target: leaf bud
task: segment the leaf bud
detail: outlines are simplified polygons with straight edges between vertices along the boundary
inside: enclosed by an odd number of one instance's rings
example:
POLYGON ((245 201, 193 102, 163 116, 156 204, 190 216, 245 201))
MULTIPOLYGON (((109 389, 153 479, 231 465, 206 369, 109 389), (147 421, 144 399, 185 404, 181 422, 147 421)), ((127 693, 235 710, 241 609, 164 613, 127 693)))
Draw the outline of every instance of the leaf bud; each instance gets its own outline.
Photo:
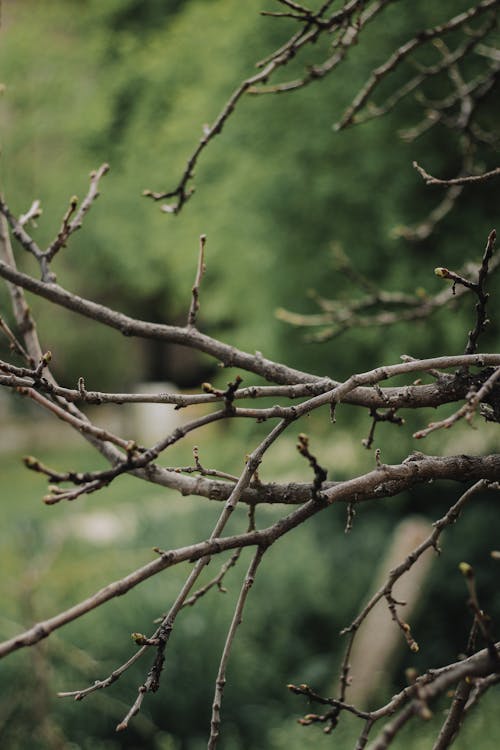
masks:
POLYGON ((468 578, 471 578, 474 574, 472 566, 466 562, 461 562, 459 565, 459 569, 462 574, 463 575, 468 578))

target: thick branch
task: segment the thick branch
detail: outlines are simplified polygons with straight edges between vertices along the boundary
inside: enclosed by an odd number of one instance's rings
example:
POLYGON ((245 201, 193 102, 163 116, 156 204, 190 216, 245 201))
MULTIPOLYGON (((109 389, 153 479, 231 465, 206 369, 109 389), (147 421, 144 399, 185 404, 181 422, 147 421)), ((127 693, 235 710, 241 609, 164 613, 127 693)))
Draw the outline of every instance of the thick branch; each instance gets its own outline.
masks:
MULTIPOLYGON (((336 386, 337 382, 291 368, 263 357, 260 353, 250 354, 208 336, 192 328, 157 324, 135 319, 69 292, 57 284, 39 281, 15 269, 0 260, 0 276, 17 285, 69 310, 102 323, 121 332, 124 336, 133 336, 181 344, 212 355, 227 367, 237 367, 261 376, 270 381, 281 384, 326 383, 326 390, 336 386)), ((344 398, 344 402, 373 407, 411 407, 415 393, 410 386, 396 389, 387 389, 387 397, 382 397, 371 388, 356 388, 344 398)), ((479 367, 500 365, 500 355, 483 354, 467 359, 463 357, 443 357, 432 360, 421 360, 412 368, 400 366, 393 374, 425 370, 429 367, 440 368, 449 368, 466 364, 479 367)), ((443 404, 436 396, 435 386, 427 386, 425 399, 417 400, 416 406, 443 404)))
MULTIPOLYGON (((454 481, 466 481, 483 478, 492 481, 500 481, 500 454, 481 457, 458 456, 444 457, 427 457, 417 453, 400 465, 392 466, 384 465, 365 475, 325 487, 320 495, 323 500, 306 500, 303 505, 273 525, 262 530, 221 538, 216 538, 171 551, 161 553, 160 558, 145 565, 124 578, 109 584, 92 596, 58 615, 34 626, 24 633, 0 644, 0 658, 18 649, 38 642, 60 627, 78 618, 113 598, 122 595, 143 581, 164 570, 186 560, 195 561, 203 557, 246 546, 267 546, 318 512, 334 502, 362 501, 390 496, 418 483, 434 479, 446 479, 454 481)), ((194 480, 188 477, 183 478, 192 485, 216 485, 222 489, 225 483, 210 481, 200 477, 194 480)), ((258 499, 261 488, 246 488, 241 495, 242 500, 258 499)), ((312 485, 300 486, 308 497, 312 497, 312 485)), ((235 489, 234 485, 226 486, 227 498, 235 489)), ((284 494, 279 502, 287 502, 284 494)))

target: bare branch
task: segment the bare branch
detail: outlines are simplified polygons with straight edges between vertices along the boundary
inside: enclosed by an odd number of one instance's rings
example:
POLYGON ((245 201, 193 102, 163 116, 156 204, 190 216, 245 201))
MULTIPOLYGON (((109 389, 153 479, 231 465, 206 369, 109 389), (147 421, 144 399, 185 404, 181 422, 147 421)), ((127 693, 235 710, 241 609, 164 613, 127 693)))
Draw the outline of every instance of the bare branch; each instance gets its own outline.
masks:
POLYGON ((63 218, 63 222, 56 238, 45 251, 44 255, 49 263, 61 248, 65 246, 69 236, 82 227, 84 216, 89 211, 93 202, 99 195, 98 189, 100 180, 110 169, 109 165, 105 163, 90 174, 90 186, 87 194, 77 212, 78 199, 75 195, 71 198, 69 207, 63 218), (70 220, 75 211, 76 215, 70 220))
POLYGON ((447 180, 436 178, 431 175, 415 161, 413 163, 414 168, 420 173, 427 185, 435 185, 444 186, 461 185, 481 183, 500 176, 500 167, 481 174, 455 178, 447 180))
POLYGON ((380 82, 384 78, 395 69, 406 58, 415 50, 427 42, 440 37, 466 24, 471 20, 483 13, 498 6, 498 0, 483 0, 480 2, 442 24, 421 31, 415 36, 402 45, 388 58, 386 62, 374 69, 367 81, 348 107, 335 127, 336 130, 340 130, 354 123, 355 116, 366 103, 369 97, 380 82))
MULTIPOLYGON (((392 453, 388 445, 377 446, 370 469, 344 473, 315 455, 301 419, 314 427, 322 414, 335 423, 335 409, 349 405, 366 409, 372 422, 364 446, 372 447, 376 425, 383 421, 403 426, 400 410, 456 404, 454 413, 415 432, 416 439, 464 419, 471 424, 478 411, 488 421, 500 423, 500 353, 477 353, 480 338, 487 324, 487 277, 500 263, 494 256, 495 230, 490 231, 481 263, 455 271, 438 265, 434 273, 452 283, 435 296, 382 290, 339 251, 341 274, 359 289, 359 298, 346 302, 314 296, 320 312, 310 317, 282 311, 277 314, 294 325, 320 326, 323 341, 356 326, 364 328, 421 320, 471 291, 476 296, 475 321, 462 356, 443 351, 419 360, 404 353, 396 364, 380 360, 339 379, 296 369, 198 331, 200 285, 205 271, 205 235, 201 235, 197 266, 185 326, 165 325, 137 319, 73 293, 58 284, 50 263, 81 225, 98 195, 100 181, 110 168, 105 164, 91 174, 88 192, 81 204, 71 197, 53 242, 43 251, 29 232, 41 212, 38 200, 18 219, 0 197, 0 275, 8 284, 16 323, 11 327, 0 316, 0 330, 12 354, 0 361, 0 385, 28 398, 81 435, 108 461, 105 469, 81 471, 53 468, 29 455, 24 464, 51 482, 45 502, 50 505, 98 491, 126 473, 180 493, 221 502, 217 519, 207 537, 170 550, 154 546, 155 558, 72 606, 0 643, 0 657, 40 642, 59 629, 175 565, 187 562, 190 570, 169 602, 156 611, 151 633, 132 632, 133 653, 103 678, 88 686, 59 694, 79 700, 112 685, 142 659, 152 657, 116 730, 125 730, 148 696, 159 689, 178 616, 214 589, 224 593, 225 574, 237 564, 245 547, 254 547, 227 632, 215 684, 208 747, 215 750, 221 729, 221 707, 229 658, 255 576, 266 549, 322 511, 347 513, 346 531, 350 531, 359 504, 392 497, 424 483, 445 480, 461 484, 460 494, 426 534, 405 551, 345 631, 348 637, 339 675, 337 697, 325 697, 307 684, 288 686, 291 691, 323 707, 323 713, 308 713, 299 723, 320 726, 329 734, 345 711, 361 720, 356 750, 365 748, 379 722, 385 722, 372 748, 386 749, 412 717, 429 718, 431 702, 452 688, 454 697, 435 744, 435 750, 449 747, 471 709, 500 677, 500 645, 494 641, 490 618, 480 605, 473 568, 462 562, 473 622, 463 659, 423 673, 407 672, 407 685, 382 706, 366 711, 348 700, 351 652, 360 626, 381 601, 413 652, 419 648, 394 586, 430 548, 438 552, 442 532, 455 524, 472 496, 500 488, 500 453, 430 456, 415 452, 388 465, 382 459, 392 453), (199 385, 198 392, 142 394, 88 390, 82 376, 73 389, 59 386, 50 370, 50 353, 41 346, 24 291, 125 335, 180 345, 208 355, 235 373, 199 385), (211 458, 207 469, 194 447, 192 465, 158 464, 159 456, 190 434, 221 421, 229 429, 236 418, 260 425, 255 449, 242 448, 240 469, 234 470, 211 458), (167 429, 148 447, 94 422, 77 405, 155 403, 193 409, 192 418, 174 429, 167 429), (297 449, 312 471, 309 481, 262 481, 260 466, 274 468, 268 452, 296 424, 297 449), (39 264, 41 280, 17 269, 10 241, 9 232, 39 264), (269 525, 257 528, 255 517, 258 504, 274 505, 269 525), (211 560, 219 560, 215 575, 200 578, 211 560), (242 522, 236 508, 246 503, 249 523, 242 522), (327 481, 331 469, 343 479, 327 481), (397 385, 388 386, 385 381, 398 377, 397 385)), ((499 139, 480 118, 486 101, 491 99, 500 75, 500 62, 488 43, 496 23, 500 0, 476 0, 467 10, 429 28, 411 30, 410 37, 372 70, 340 120, 337 129, 387 114, 412 93, 424 114, 400 135, 410 142, 437 126, 447 128, 459 145, 459 174, 448 180, 438 179, 413 162, 426 184, 444 187, 442 200, 419 225, 396 230, 409 239, 425 239, 453 208, 468 186, 486 185, 500 175, 498 167, 488 171, 476 160, 485 148, 495 148, 499 139), (369 102, 371 95, 407 62, 414 67, 378 105, 369 102), (432 82, 432 98, 425 83, 432 82)), ((173 200, 160 206, 165 213, 177 214, 193 194, 194 171, 205 149, 221 131, 246 94, 279 93, 299 89, 336 71, 363 37, 366 28, 397 0, 325 0, 312 10, 296 0, 278 0, 280 10, 263 12, 294 27, 288 39, 257 65, 257 71, 237 85, 192 152, 176 187, 168 192, 144 192, 156 201, 173 200), (275 74, 318 42, 317 64, 306 65, 296 79, 283 82, 275 74)), ((492 566, 500 554, 487 550, 492 566)))
POLYGON ((30 223, 36 226, 36 219, 39 218, 42 213, 41 205, 39 200, 34 200, 27 212, 19 217, 19 223, 22 227, 30 223))
POLYGON ((442 428, 448 429, 453 426, 456 422, 465 417, 468 422, 472 424, 472 419, 482 401, 493 391, 500 376, 500 368, 496 368, 478 391, 472 391, 468 394, 466 403, 462 407, 449 417, 438 422, 431 422, 427 428, 418 431, 414 433, 413 437, 417 439, 427 437, 428 434, 442 428))

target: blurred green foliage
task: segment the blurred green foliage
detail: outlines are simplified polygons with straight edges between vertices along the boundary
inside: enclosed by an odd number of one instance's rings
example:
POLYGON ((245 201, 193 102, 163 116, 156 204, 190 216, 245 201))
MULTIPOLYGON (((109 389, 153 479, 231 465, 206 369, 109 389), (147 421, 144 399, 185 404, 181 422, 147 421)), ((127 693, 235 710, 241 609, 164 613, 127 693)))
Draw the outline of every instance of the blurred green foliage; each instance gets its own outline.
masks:
MULTIPOLYGON (((24 211, 34 197, 41 197, 44 209, 37 235, 43 245, 54 237, 71 194, 84 195, 88 171, 107 160, 112 172, 102 181, 102 195, 82 229, 56 263, 59 279, 73 289, 135 315, 159 321, 184 322, 195 269, 199 234, 208 234, 207 271, 202 290, 202 327, 239 345, 298 366, 340 377, 400 355, 404 328, 356 333, 325 345, 304 344, 302 333, 272 319, 276 307, 315 312, 306 290, 312 289, 329 298, 356 295, 333 266, 331 243, 339 242, 356 268, 390 290, 439 292, 442 283, 431 274, 436 264, 456 266, 479 257, 495 218, 495 206, 487 187, 464 193, 452 218, 447 218, 429 240, 416 245, 390 235, 396 226, 421 221, 440 198, 422 182, 410 165, 415 158, 438 174, 452 174, 457 165, 457 144, 449 132, 436 129, 410 145, 397 138, 398 131, 418 121, 421 109, 410 101, 388 117, 336 134, 331 128, 371 69, 417 28, 442 20, 446 9, 467 7, 467 2, 428 3, 390 8, 353 51, 340 73, 291 95, 245 98, 201 159, 195 173, 196 196, 178 217, 167 216, 140 191, 173 189, 202 133, 202 124, 212 122, 233 89, 254 70, 254 63, 284 40, 293 27, 259 15, 260 2, 247 3, 244 11, 232 0, 205 2, 56 2, 5 2, 3 43, 0 56, 4 84, 2 168, 3 189, 15 212, 24 211)), ((108 385, 119 377, 124 384, 143 378, 183 380, 183 367, 171 362, 180 352, 151 353, 151 346, 138 345, 135 357, 127 356, 118 335, 95 334, 94 354, 80 344, 89 335, 75 316, 36 304, 47 348, 52 348, 59 375, 72 382, 81 374, 108 385), (100 351, 112 351, 120 365, 98 355, 100 351)), ((438 350, 460 351, 470 319, 470 308, 450 321, 446 314, 414 327, 411 353, 417 356, 438 350)), ((305 63, 319 58, 325 49, 308 51, 305 63)), ((291 78, 302 69, 297 61, 284 71, 291 78)), ((186 362, 184 381, 196 380, 196 366, 192 375, 186 362)), ((385 84, 386 88, 400 82, 397 76, 385 84)))

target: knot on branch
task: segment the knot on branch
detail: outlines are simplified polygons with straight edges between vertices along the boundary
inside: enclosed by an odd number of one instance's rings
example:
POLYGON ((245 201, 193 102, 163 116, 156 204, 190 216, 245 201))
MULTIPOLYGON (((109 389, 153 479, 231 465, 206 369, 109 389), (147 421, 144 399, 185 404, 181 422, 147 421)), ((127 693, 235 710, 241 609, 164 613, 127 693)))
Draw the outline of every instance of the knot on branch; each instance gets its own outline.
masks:
POLYGON ((236 392, 243 381, 243 380, 238 374, 234 381, 228 383, 227 389, 223 391, 219 389, 214 388, 210 383, 206 382, 202 384, 202 388, 205 393, 208 393, 224 399, 224 410, 227 416, 234 413, 234 407, 233 403, 236 392))

